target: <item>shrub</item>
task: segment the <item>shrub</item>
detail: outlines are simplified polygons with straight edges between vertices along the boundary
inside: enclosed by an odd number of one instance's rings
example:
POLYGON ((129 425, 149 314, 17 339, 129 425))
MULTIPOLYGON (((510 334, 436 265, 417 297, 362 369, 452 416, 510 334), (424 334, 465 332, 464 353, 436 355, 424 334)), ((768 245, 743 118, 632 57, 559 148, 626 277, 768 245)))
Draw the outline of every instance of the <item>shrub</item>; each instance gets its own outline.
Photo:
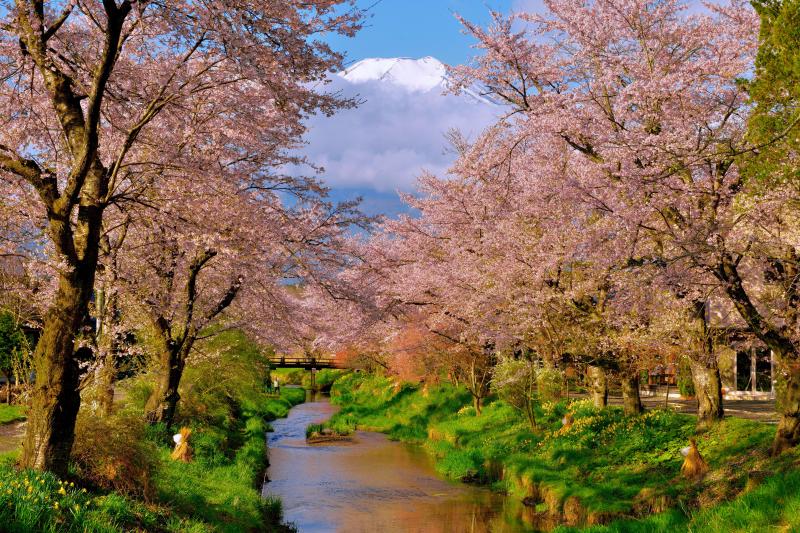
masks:
POLYGON ((502 399, 524 414, 532 427, 536 427, 536 419, 535 406, 533 394, 537 383, 537 378, 541 368, 538 362, 525 359, 519 359, 503 358, 493 371, 492 385, 502 399))
POLYGON ((101 488, 116 491, 122 494, 144 497, 149 497, 151 492, 151 476, 156 452, 153 444, 145 438, 146 423, 139 416, 118 416, 102 418, 84 414, 78 417, 76 428, 76 436, 72 455, 75 467, 79 476, 101 488))
POLYGON ((144 374, 134 378, 121 381, 119 385, 123 388, 126 394, 126 401, 130 407, 134 409, 143 410, 154 388, 153 381, 155 380, 155 376, 148 374, 144 374))
POLYGON ((536 377, 537 388, 539 397, 542 401, 551 401, 559 399, 561 395, 562 386, 564 379, 563 372, 555 368, 550 368, 544 367, 537 372, 536 377))

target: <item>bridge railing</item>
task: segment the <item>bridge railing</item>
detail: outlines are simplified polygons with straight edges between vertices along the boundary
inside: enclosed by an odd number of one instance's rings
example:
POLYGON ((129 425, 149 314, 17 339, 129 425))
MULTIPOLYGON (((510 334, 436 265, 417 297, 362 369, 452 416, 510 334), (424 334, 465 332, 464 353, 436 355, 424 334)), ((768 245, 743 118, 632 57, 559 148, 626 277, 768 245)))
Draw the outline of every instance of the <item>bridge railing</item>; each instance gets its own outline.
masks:
POLYGON ((339 366, 334 358, 315 358, 293 357, 270 357, 269 360, 270 364, 277 367, 284 366, 300 366, 307 367, 330 368, 336 368, 339 366))

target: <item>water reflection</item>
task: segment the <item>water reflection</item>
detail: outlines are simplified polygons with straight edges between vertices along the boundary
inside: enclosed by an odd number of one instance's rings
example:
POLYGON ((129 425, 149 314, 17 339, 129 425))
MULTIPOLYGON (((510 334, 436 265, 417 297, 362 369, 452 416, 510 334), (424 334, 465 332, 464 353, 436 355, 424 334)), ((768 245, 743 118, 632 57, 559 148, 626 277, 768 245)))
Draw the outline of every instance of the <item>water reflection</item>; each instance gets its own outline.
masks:
POLYGON ((507 499, 482 488, 448 482, 437 475, 427 454, 419 448, 390 441, 382 434, 358 432, 354 443, 310 446, 305 443, 305 428, 308 424, 323 421, 335 413, 335 407, 323 400, 300 405, 292 410, 289 417, 272 423, 276 432, 269 434, 270 460, 272 465, 267 473, 270 480, 264 487, 264 494, 275 494, 283 499, 286 520, 295 523, 301 533, 330 532, 394 532, 449 533, 453 532, 496 533, 531 531, 535 518, 532 511, 511 498, 507 499))

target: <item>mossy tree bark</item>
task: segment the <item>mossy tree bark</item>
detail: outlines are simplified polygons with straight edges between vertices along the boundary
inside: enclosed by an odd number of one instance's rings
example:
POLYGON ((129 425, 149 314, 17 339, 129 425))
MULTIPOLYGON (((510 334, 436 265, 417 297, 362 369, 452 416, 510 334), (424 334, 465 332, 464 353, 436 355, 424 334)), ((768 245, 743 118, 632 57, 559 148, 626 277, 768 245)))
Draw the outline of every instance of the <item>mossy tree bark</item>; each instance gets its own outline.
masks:
POLYGON ((55 302, 45 316, 44 327, 34 354, 36 377, 23 447, 22 465, 28 468, 51 471, 62 476, 66 474, 74 436, 75 423, 80 405, 79 378, 80 374, 79 363, 75 353, 75 337, 85 320, 92 287, 94 268, 89 271, 77 270, 61 277, 55 302))
POLYGON ((55 298, 44 317, 41 335, 34 353, 36 376, 21 463, 25 467, 51 471, 65 475, 73 441, 75 421, 80 404, 78 362, 76 358, 75 341, 87 317, 97 263, 103 213, 110 176, 97 155, 101 106, 108 81, 118 56, 123 24, 132 7, 130 3, 104 2, 105 20, 105 40, 90 79, 76 83, 47 42, 61 27, 60 22, 43 31, 46 25, 44 10, 24 7, 17 10, 14 27, 21 46, 42 79, 45 95, 49 99, 60 128, 66 154, 64 163, 68 166, 68 175, 59 179, 57 170, 46 168, 7 147, 0 150, 0 168, 23 179, 37 191, 47 217, 47 233, 61 266, 55 298), (75 87, 89 87, 88 94, 77 95, 75 87))
POLYGON ((11 374, 9 373, 3 373, 3 377, 5 378, 6 382, 6 388, 5 403, 10 405, 11 401, 11 374))
POLYGON ((638 371, 631 371, 621 375, 621 385, 623 397, 623 407, 625 415, 632 415, 642 413, 644 410, 641 400, 640 393, 640 379, 638 371))
POLYGON ((784 383, 776 391, 777 408, 781 415, 772 447, 772 454, 776 455, 800 443, 800 355, 791 337, 792 331, 797 331, 799 323, 800 301, 800 275, 799 258, 793 248, 785 251, 784 257, 772 259, 773 266, 768 273, 781 287, 785 300, 784 324, 779 326, 766 319, 754 304, 746 290, 738 270, 739 261, 730 254, 725 254, 721 256, 714 272, 715 276, 722 282, 724 290, 751 331, 755 335, 770 348, 777 363, 777 370, 784 383))
POLYGON ((182 346, 170 345, 162 349, 160 363, 161 371, 155 388, 146 405, 146 418, 151 424, 163 423, 168 426, 172 424, 180 398, 179 387, 187 357, 191 350, 191 343, 182 346))
POLYGON ((697 413, 698 427, 704 428, 722 419, 724 414, 723 407, 721 378, 712 336, 707 321, 707 304, 705 300, 698 300, 693 303, 689 312, 690 328, 690 334, 692 338, 692 346, 689 352, 689 360, 694 388, 698 403, 698 409, 697 413))
POLYGON ((106 417, 112 413, 113 407, 114 387, 119 369, 118 359, 122 346, 121 334, 118 330, 120 313, 117 288, 118 282, 118 256, 127 235, 130 217, 118 226, 115 240, 106 232, 101 239, 98 272, 101 277, 95 291, 95 314, 97 319, 96 344, 98 357, 100 364, 95 380, 99 414, 106 417))
POLYGON ((587 367, 587 375, 592 401, 596 408, 604 408, 607 406, 608 398, 608 382, 606 374, 603 368, 591 365, 587 367))
POLYGON ((711 424, 722 419, 724 413, 723 408, 720 371, 716 364, 711 365, 707 365, 702 362, 691 360, 690 362, 693 382, 698 404, 697 418, 698 422, 698 427, 706 427, 711 424))
POLYGON ((778 410, 781 414, 772 448, 772 454, 777 455, 797 445, 800 441, 800 362, 794 361, 787 361, 787 357, 783 356, 779 360, 779 370, 783 379, 781 385, 776 392, 778 410))

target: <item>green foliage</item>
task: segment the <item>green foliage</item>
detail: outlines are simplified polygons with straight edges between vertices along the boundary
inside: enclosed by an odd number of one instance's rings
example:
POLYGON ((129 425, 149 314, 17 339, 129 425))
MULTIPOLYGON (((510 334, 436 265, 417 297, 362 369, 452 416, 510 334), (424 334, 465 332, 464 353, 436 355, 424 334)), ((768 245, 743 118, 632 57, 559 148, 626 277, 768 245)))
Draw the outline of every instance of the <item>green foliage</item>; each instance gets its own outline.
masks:
POLYGON ((171 532, 182 532, 186 531, 205 532, 214 531, 211 527, 195 520, 174 515, 169 508, 144 503, 115 494, 99 495, 78 487, 72 482, 65 482, 48 473, 15 470, 12 466, 0 466, 0 522, 3 530, 13 533, 44 532, 115 532, 129 530, 155 530, 171 532))
POLYGON ((694 383, 692 377, 690 365, 689 361, 685 358, 683 358, 678 367, 677 380, 677 387, 682 397, 693 397, 695 394, 694 383))
POLYGON ((138 376, 121 383, 127 400, 112 416, 105 418, 83 415, 79 420, 72 474, 85 485, 82 489, 61 483, 50 475, 18 472, 11 465, 15 454, 0 457, 0 530, 16 532, 73 532, 138 531, 215 532, 292 531, 280 524, 282 509, 279 499, 262 500, 259 487, 266 464, 266 434, 269 420, 286 415, 290 407, 304 401, 305 390, 283 388, 280 397, 269 397, 262 391, 262 381, 269 372, 260 351, 239 332, 224 332, 203 348, 218 354, 217 358, 190 363, 181 392, 178 424, 190 426, 193 432, 189 442, 193 450, 193 461, 189 463, 176 462, 170 458, 174 428, 143 424, 143 407, 150 392, 152 376, 138 376))
POLYGON ((145 439, 147 425, 141 416, 124 413, 111 417, 100 417, 85 412, 80 414, 76 426, 76 437, 72 452, 73 469, 80 478, 99 488, 116 491, 121 494, 146 498, 150 496, 151 476, 154 467, 155 445, 145 439))
POLYGON ((313 424, 309 424, 306 428, 305 432, 306 438, 310 437, 311 435, 315 433, 319 434, 325 428, 324 424, 318 423, 313 424))
POLYGON ((753 2, 761 20, 760 46, 756 60, 755 78, 748 85, 750 94, 756 106, 749 120, 749 134, 751 141, 761 147, 756 155, 752 157, 746 166, 747 174, 767 184, 774 179, 796 181, 798 177, 798 165, 792 160, 800 147, 797 133, 800 105, 800 0, 758 0, 753 2))
POLYGON ((529 420, 532 427, 536 426, 534 393, 536 388, 538 375, 541 369, 539 363, 532 360, 523 359, 503 358, 497 365, 493 372, 492 387, 501 398, 524 414, 529 420))
POLYGON ((5 310, 0 310, 0 375, 11 376, 13 372, 15 364, 15 359, 21 356, 22 352, 28 349, 29 345, 29 341, 20 327, 13 314, 5 310))
POLYGON ((564 381, 564 373, 555 368, 542 368, 537 371, 536 379, 539 398, 544 401, 549 401, 556 400, 561 396, 561 392, 564 381))
POLYGON ((272 369, 271 374, 279 379, 281 385, 289 384, 294 385, 303 385, 303 380, 307 373, 308 372, 302 369, 291 369, 281 368, 279 369, 272 369))
POLYGON ((699 509, 687 514, 676 509, 637 520, 618 520, 606 526, 598 526, 582 529, 562 527, 556 529, 556 533, 567 533, 580 531, 588 533, 649 533, 655 531, 690 531, 694 533, 717 533, 721 532, 744 533, 767 531, 800 531, 800 472, 794 469, 777 473, 756 488, 743 494, 735 499, 706 509, 699 509))
POLYGON ((143 411, 147 401, 154 389, 154 376, 148 374, 144 374, 130 379, 123 380, 117 385, 125 393, 127 405, 135 411, 143 411))
MULTIPOLYGON (((329 392, 334 382, 343 375, 347 371, 335 369, 321 369, 316 372, 314 390, 318 391, 329 392)), ((304 388, 311 389, 311 377, 309 371, 304 371, 302 378, 301 383, 304 388)))
POLYGON ((326 430, 330 430, 330 436, 349 436, 356 430, 355 425, 350 418, 339 418, 318 424, 309 424, 306 428, 306 439, 314 435, 320 435, 326 430))
MULTIPOLYGON (((384 377, 354 374, 337 381, 333 388, 333 401, 342 407, 330 422, 386 432, 392 437, 423 444, 435 460, 437 470, 453 479, 491 484, 517 498, 532 497, 542 511, 559 512, 566 499, 576 497, 588 514, 621 518, 639 515, 642 494, 671 503, 675 510, 650 517, 643 521, 620 521, 597 531, 660 531, 685 530, 686 518, 682 509, 692 508, 708 487, 687 482, 680 476, 681 450, 692 436, 696 438, 701 452, 712 469, 721 472, 708 484, 726 495, 742 490, 748 470, 763 464, 775 427, 748 420, 729 418, 697 436, 694 417, 659 408, 636 416, 625 416, 620 408, 596 409, 589 400, 535 403, 538 430, 532 430, 520 411, 501 399, 488 402, 480 416, 476 415, 466 391, 447 384, 425 390, 384 377), (561 422, 567 411, 575 416, 573 426, 564 429, 561 422)), ((776 522, 759 522, 754 512, 749 523, 742 517, 742 531, 759 531, 758 524, 776 522)), ((710 524, 701 531, 728 531, 719 523, 703 517, 710 524)), ((787 516, 773 505, 771 515, 787 516)), ((700 510, 692 520, 699 522, 700 510)))

